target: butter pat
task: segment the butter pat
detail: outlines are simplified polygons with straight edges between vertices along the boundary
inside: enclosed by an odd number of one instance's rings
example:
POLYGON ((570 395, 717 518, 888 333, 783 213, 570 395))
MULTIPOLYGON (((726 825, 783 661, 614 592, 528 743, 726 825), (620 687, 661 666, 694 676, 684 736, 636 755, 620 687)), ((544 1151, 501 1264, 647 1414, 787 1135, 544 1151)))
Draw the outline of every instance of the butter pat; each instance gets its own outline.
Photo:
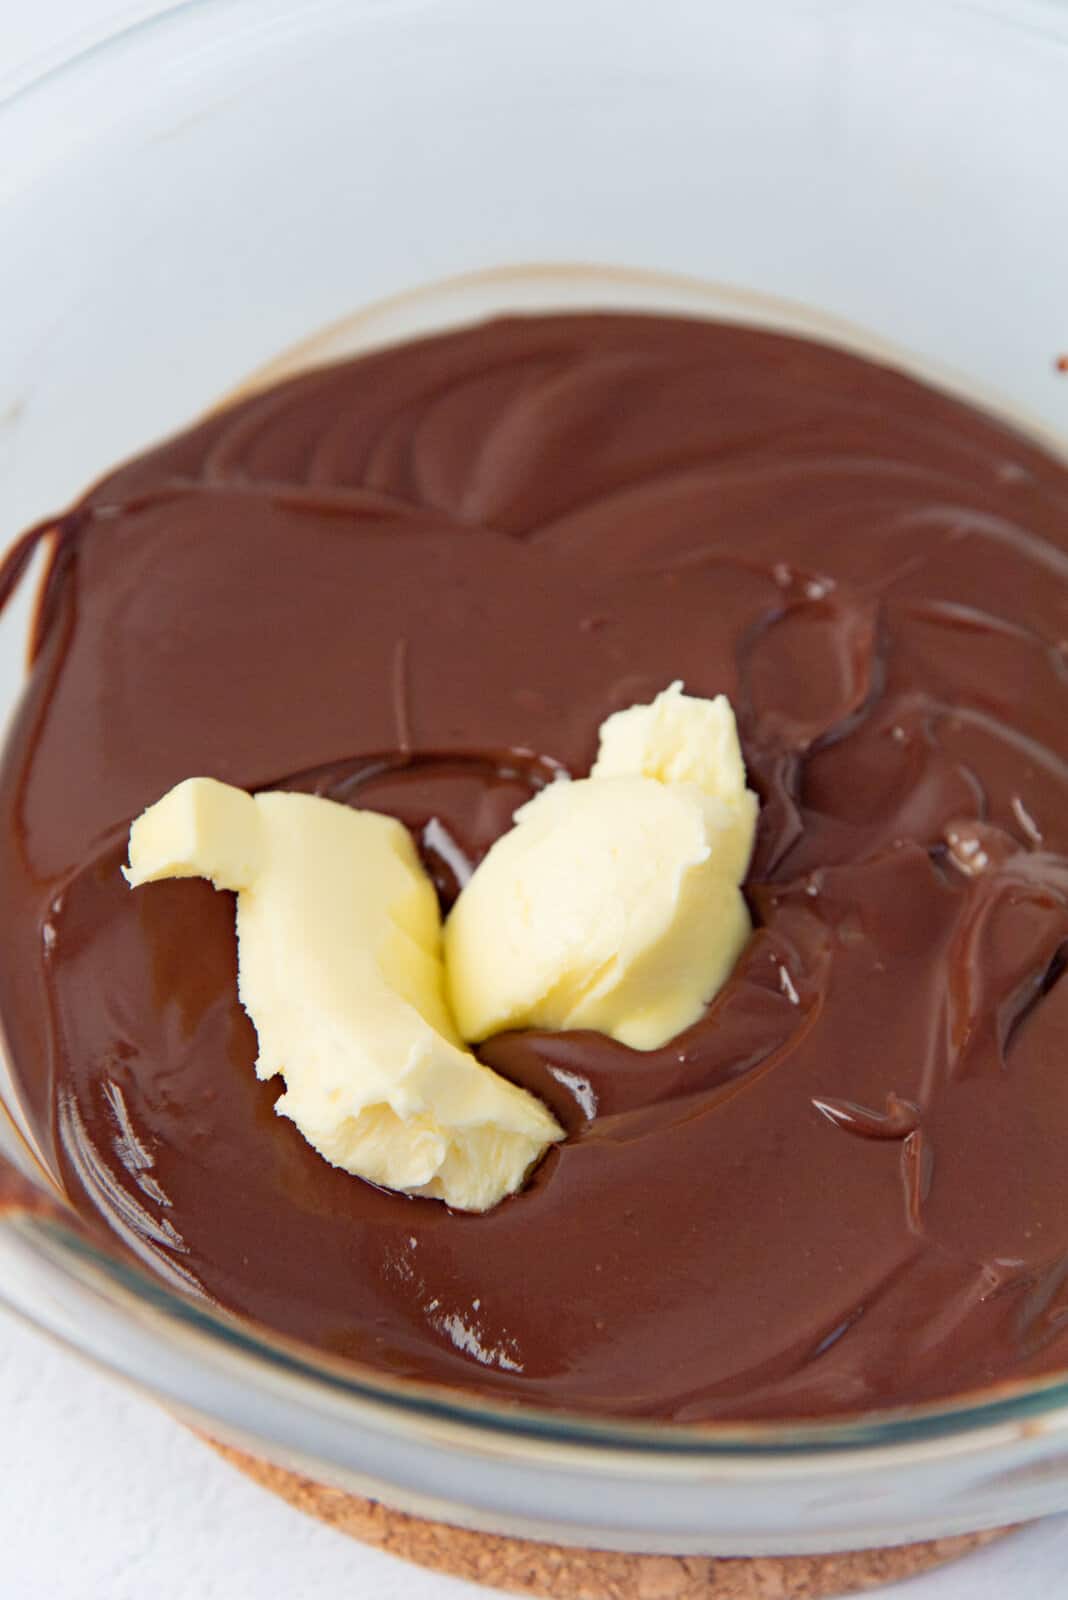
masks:
POLYGON ((515 827, 495 843, 462 892, 445 926, 445 955, 452 1012, 464 1037, 476 1041, 510 1028, 595 1029, 639 1050, 656 1049, 694 1022, 729 975, 752 929, 740 887, 752 852, 758 806, 747 782, 733 712, 725 697, 707 700, 685 696, 677 682, 649 704, 615 714, 602 725, 599 754, 589 779, 552 785, 515 813, 515 827))
POLYGON ((236 890, 240 998, 258 1033, 257 1076, 285 1075, 286 1089, 275 1106, 330 1163, 385 1187, 442 1199, 459 1210, 484 1211, 520 1187, 532 1163, 563 1133, 542 1103, 481 1064, 460 1042, 446 1002, 438 902, 406 829, 394 819, 298 793, 248 793, 198 777, 179 785, 133 824, 126 879, 135 886, 166 877, 204 876, 218 888, 236 890))
POLYGON ((729 974, 752 928, 740 887, 750 859, 757 815, 728 701, 688 698, 676 682, 653 702, 608 717, 601 730, 599 755, 589 779, 552 785, 516 813, 514 828, 493 846, 461 894, 442 934, 437 898, 406 829, 394 819, 298 793, 250 794, 203 777, 181 783, 133 823, 126 876, 132 887, 169 877, 200 876, 237 895, 238 992, 259 1036, 258 1077, 284 1076, 286 1087, 275 1106, 330 1163, 385 1187, 438 1198, 459 1209, 483 1212, 520 1187, 531 1165, 563 1132, 542 1103, 481 1064, 462 1042, 517 1027, 594 1028, 638 1049, 656 1049, 692 1023, 729 974))

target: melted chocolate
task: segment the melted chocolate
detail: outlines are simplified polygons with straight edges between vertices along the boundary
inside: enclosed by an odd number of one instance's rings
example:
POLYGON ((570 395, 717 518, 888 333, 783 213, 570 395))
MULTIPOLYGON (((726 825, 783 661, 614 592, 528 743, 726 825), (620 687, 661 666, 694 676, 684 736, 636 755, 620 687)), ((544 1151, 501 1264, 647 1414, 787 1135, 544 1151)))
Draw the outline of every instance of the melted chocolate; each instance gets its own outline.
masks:
MULTIPOLYGON (((371 1367, 569 1410, 681 1419, 811 1416, 918 1400, 1068 1365, 1068 984, 1059 982, 1068 950, 1068 472, 1006 426, 893 371, 818 344, 738 327, 638 316, 563 316, 500 321, 310 373, 231 407, 112 475, 56 524, 31 673, 0 775, 0 891, 6 920, 0 1006, 29 1111, 78 1211, 191 1292, 371 1367), (569 1130, 522 1193, 481 1218, 380 1191, 328 1167, 272 1107, 279 1088, 253 1078, 254 1034, 236 999, 232 901, 191 880, 129 893, 118 872, 130 818, 182 777, 207 773, 246 787, 300 787, 396 815, 412 828, 446 903, 522 801, 558 769, 587 771, 602 718, 677 679, 694 694, 732 696, 763 814, 748 890, 758 928, 733 977, 700 1023, 651 1055, 585 1033, 502 1035, 481 1050, 493 1067, 543 1096, 569 1130)), ((12 583, 35 535, 7 563, 12 583)))

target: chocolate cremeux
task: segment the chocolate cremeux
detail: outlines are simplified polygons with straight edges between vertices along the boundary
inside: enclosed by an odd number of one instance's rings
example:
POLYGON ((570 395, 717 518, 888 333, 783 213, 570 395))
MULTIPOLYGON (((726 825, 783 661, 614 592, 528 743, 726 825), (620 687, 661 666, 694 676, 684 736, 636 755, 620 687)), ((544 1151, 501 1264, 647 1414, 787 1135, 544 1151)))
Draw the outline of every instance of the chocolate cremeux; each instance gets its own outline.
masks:
MULTIPOLYGON (((811 1417, 929 1399, 1068 1365, 1068 819, 1068 469, 1002 424, 894 371, 817 343, 748 328, 650 316, 586 315, 506 319, 314 371, 244 400, 114 473, 57 522, 28 684, 7 745, 0 783, 0 892, 5 922, 0 1009, 28 1112, 76 1208, 169 1278, 229 1309, 379 1370, 565 1410, 672 1419, 811 1417), (446 904, 524 799, 560 772, 587 772, 600 721, 681 677, 689 694, 731 696, 762 817, 747 889, 757 932, 704 1019, 659 1051, 643 1055, 591 1033, 500 1035, 479 1050, 492 1067, 543 1097, 568 1131, 520 1194, 482 1217, 380 1191, 327 1165, 272 1108, 280 1088, 254 1079, 255 1035, 236 998, 233 904, 196 880, 130 893, 120 875, 130 818, 183 777, 205 773, 248 788, 296 787, 395 814, 411 827, 446 904)), ((12 583, 38 529, 7 561, 12 583)))

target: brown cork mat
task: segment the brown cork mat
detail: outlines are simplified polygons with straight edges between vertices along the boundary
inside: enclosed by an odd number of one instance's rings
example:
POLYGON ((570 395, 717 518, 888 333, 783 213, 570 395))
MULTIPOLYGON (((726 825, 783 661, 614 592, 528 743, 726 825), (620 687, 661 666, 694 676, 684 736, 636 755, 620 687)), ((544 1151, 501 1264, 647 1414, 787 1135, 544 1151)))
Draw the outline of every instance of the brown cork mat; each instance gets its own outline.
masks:
POLYGON ((555 1600, 817 1600, 857 1593, 920 1574, 991 1542, 1011 1530, 1003 1529, 897 1547, 820 1556, 733 1558, 651 1556, 575 1549, 460 1529, 395 1511, 383 1505, 319 1483, 209 1440, 228 1462, 300 1510, 369 1545, 428 1568, 516 1594, 555 1600))

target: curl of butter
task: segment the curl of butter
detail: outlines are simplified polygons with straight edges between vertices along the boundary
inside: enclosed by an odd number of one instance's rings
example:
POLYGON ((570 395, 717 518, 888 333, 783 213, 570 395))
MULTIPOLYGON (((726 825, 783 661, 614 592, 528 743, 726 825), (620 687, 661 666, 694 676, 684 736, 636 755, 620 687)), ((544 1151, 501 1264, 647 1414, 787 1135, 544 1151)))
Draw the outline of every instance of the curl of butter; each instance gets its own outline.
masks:
POLYGON ((449 1001, 462 1036, 475 1041, 512 1028, 595 1029, 641 1051, 658 1048, 695 1021, 727 978, 752 930, 741 886, 752 853, 758 807, 746 777, 733 711, 725 696, 710 700, 687 697, 677 682, 650 703, 608 717, 601 730, 599 756, 588 779, 551 785, 516 813, 514 828, 494 844, 461 893, 445 925, 445 954, 449 1001))
POLYGON ((461 1043, 515 1027, 594 1028, 638 1049, 656 1049, 692 1023, 729 974, 752 928, 740 887, 751 854, 757 815, 728 701, 687 698, 677 682, 653 701, 607 718, 590 779, 554 784, 516 813, 515 827, 492 847, 461 894, 442 933, 438 901, 406 829, 394 819, 298 793, 248 793, 208 778, 186 779, 142 815, 131 828, 127 880, 134 887, 164 878, 198 876, 237 894, 238 992, 259 1036, 258 1077, 284 1075, 287 1087, 275 1106, 330 1163, 385 1187, 442 1199, 459 1210, 484 1211, 521 1186, 534 1161, 564 1134, 542 1103, 481 1064, 461 1043))
POLYGON ((205 777, 181 783, 139 818, 131 828, 127 880, 133 887, 164 878, 196 876, 237 893, 239 996, 259 1035, 257 1075, 264 1080, 283 1073, 287 1087, 275 1106, 330 1163, 385 1187, 438 1198, 458 1209, 483 1212, 520 1187, 531 1166, 563 1132, 541 1101, 494 1073, 461 1045, 446 1003, 438 902, 406 829, 394 819, 308 795, 274 792, 253 795, 205 777))

